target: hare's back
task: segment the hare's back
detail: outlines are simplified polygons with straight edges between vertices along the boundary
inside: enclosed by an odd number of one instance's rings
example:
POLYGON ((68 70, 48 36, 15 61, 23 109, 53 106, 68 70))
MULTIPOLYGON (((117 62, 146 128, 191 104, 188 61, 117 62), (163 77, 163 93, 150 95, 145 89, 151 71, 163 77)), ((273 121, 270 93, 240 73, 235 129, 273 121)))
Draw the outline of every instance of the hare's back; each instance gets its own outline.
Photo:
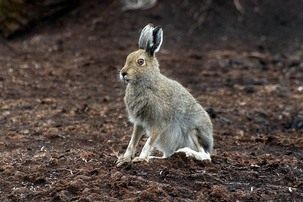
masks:
POLYGON ((170 88, 173 93, 172 96, 175 98, 171 100, 179 103, 180 105, 185 104, 185 105, 187 104, 192 105, 193 103, 197 103, 196 99, 195 99, 189 91, 182 85, 178 82, 174 80, 170 79, 169 78, 170 88))

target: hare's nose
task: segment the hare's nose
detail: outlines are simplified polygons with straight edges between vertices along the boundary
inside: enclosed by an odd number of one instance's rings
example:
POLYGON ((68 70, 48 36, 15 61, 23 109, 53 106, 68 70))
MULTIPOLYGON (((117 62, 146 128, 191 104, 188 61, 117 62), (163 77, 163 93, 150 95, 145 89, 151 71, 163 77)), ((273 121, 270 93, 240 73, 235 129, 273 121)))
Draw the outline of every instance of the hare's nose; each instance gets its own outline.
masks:
POLYGON ((124 77, 128 74, 126 72, 121 72, 122 77, 124 77))

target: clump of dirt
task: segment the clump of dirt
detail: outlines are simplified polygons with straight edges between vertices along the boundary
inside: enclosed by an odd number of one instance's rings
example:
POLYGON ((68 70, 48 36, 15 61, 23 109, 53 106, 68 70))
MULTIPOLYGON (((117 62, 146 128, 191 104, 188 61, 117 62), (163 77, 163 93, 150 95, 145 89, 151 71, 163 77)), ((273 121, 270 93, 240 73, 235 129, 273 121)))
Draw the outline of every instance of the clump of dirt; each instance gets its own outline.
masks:
POLYGON ((0 99, 2 104, 0 108, 0 149, 2 156, 0 163, 0 201, 117 201, 121 200, 138 201, 274 201, 299 201, 303 196, 303 135, 303 116, 303 71, 302 34, 301 30, 302 18, 302 4, 298 1, 285 2, 239 1, 246 13, 239 12, 232 1, 211 1, 207 4, 196 1, 179 1, 174 4, 161 0, 153 9, 122 12, 118 1, 85 1, 63 17, 36 27, 30 34, 1 44, 0 55, 0 99), (117 156, 124 152, 130 139, 131 125, 128 121, 123 101, 125 85, 118 81, 118 71, 123 65, 128 54, 137 48, 137 41, 140 30, 149 22, 162 25, 164 32, 163 47, 157 55, 162 73, 181 82, 210 113, 215 129, 215 147, 211 162, 200 162, 179 153, 165 159, 154 159, 147 163, 131 163, 116 168, 115 163, 117 156))

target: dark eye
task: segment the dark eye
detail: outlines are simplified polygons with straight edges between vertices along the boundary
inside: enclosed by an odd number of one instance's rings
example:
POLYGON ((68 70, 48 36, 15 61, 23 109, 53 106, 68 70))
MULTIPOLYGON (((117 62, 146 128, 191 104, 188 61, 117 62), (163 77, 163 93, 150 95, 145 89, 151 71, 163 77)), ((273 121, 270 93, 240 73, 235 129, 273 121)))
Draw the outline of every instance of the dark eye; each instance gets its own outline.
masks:
POLYGON ((144 65, 144 61, 145 63, 144 59, 140 58, 137 60, 137 64, 141 66, 144 65))

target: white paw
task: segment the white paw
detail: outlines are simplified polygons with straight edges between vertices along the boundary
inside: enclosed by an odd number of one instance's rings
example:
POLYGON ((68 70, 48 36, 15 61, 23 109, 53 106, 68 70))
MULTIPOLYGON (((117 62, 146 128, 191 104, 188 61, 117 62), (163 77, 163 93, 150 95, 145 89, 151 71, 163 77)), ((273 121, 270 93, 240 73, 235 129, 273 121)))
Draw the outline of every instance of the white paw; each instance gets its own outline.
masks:
POLYGON ((181 152, 186 154, 186 157, 192 157, 198 160, 211 160, 210 155, 209 153, 202 152, 198 152, 191 149, 187 147, 183 148, 182 148, 176 151, 176 153, 177 153, 181 152))
POLYGON ((121 155, 121 157, 120 155, 116 161, 116 166, 118 167, 124 164, 125 163, 131 162, 131 157, 127 157, 123 155, 121 155))
POLYGON ((148 162, 149 160, 149 158, 136 157, 131 161, 135 163, 138 162, 145 162, 143 161, 148 162))

